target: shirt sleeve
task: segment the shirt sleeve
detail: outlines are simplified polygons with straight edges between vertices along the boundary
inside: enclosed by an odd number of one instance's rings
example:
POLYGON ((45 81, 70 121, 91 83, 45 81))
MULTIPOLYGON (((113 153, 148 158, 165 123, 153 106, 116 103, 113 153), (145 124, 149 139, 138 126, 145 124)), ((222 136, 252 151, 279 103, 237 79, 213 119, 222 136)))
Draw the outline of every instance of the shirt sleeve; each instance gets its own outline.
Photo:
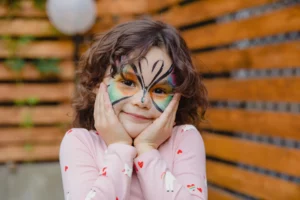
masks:
POLYGON ((136 151, 134 147, 123 144, 115 144, 109 145, 101 160, 103 160, 99 170, 99 164, 96 165, 98 158, 94 158, 96 154, 91 153, 91 151, 88 145, 91 145, 84 138, 87 134, 91 134, 87 130, 80 135, 79 131, 74 131, 74 128, 72 133, 69 130, 64 137, 60 147, 60 162, 65 200, 85 200, 108 199, 128 199, 131 181, 133 159, 136 155, 136 151))
POLYGON ((178 133, 179 143, 173 145, 173 152, 172 156, 174 156, 173 169, 168 169, 166 161, 161 156, 158 150, 152 150, 137 157, 134 161, 134 166, 137 172, 137 174, 145 199, 159 199, 182 200, 182 199, 189 200, 207 200, 206 166, 205 150, 203 141, 197 129, 193 125, 182 126, 178 133))

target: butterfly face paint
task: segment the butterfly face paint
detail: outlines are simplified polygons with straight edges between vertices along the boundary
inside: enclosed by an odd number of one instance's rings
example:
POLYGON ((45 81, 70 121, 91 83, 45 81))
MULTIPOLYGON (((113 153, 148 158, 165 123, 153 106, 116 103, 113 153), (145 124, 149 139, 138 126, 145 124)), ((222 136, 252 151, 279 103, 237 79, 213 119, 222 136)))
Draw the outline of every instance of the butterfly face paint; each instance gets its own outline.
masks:
POLYGON ((161 115, 168 105, 173 97, 174 89, 176 86, 176 82, 172 60, 164 48, 152 47, 140 62, 134 62, 133 65, 127 65, 122 68, 117 67, 122 70, 124 77, 119 72, 113 77, 108 76, 110 72, 110 68, 107 69, 106 74, 107 75, 103 82, 108 86, 108 91, 111 102, 112 102, 114 111, 119 120, 132 138, 134 138, 138 135, 156 119, 161 115), (144 118, 135 117, 132 115, 138 115, 144 117, 144 118))
POLYGON ((137 82, 136 76, 132 70, 130 70, 130 66, 128 65, 129 66, 125 66, 123 72, 124 77, 122 77, 120 73, 116 74, 109 82, 108 89, 108 93, 113 106, 121 101, 126 99, 132 96, 137 92, 137 88, 130 87, 131 82, 137 82))
MULTIPOLYGON (((164 60, 156 60, 152 66, 145 66, 143 67, 148 67, 147 73, 143 72, 143 68, 141 62, 138 62, 136 66, 136 64, 128 65, 123 68, 123 77, 120 73, 114 76, 109 82, 108 91, 112 105, 114 105, 133 96, 137 93, 141 91, 143 95, 141 96, 140 100, 143 104, 145 100, 145 95, 149 94, 152 102, 155 107, 159 112, 163 112, 171 101, 176 83, 173 65, 169 66, 165 66, 164 60), (151 68, 151 74, 146 74, 149 73, 149 67, 151 68)), ((142 64, 148 63, 147 57, 142 64)))

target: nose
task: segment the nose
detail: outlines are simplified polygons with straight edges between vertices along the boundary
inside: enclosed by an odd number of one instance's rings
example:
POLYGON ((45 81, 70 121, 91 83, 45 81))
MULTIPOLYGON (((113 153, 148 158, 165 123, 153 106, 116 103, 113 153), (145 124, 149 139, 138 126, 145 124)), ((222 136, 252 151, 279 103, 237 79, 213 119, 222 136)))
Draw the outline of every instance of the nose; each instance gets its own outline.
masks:
POLYGON ((151 107, 151 99, 150 94, 146 91, 141 90, 135 94, 132 98, 132 104, 141 108, 148 109, 152 108, 151 107))

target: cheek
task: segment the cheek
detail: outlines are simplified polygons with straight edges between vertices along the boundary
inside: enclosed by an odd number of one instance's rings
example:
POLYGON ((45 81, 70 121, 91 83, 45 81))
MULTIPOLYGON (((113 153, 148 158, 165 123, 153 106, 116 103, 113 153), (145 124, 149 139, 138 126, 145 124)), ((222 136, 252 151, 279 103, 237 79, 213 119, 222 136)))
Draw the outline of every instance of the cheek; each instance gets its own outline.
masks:
POLYGON ((167 107, 171 101, 173 96, 172 95, 168 95, 160 96, 152 95, 152 100, 153 98, 154 104, 160 109, 158 110, 164 111, 167 107))
POLYGON ((108 88, 108 92, 110 100, 112 103, 113 104, 126 97, 129 97, 133 95, 134 91, 125 88, 125 89, 120 85, 122 84, 112 81, 110 81, 108 88))
POLYGON ((128 103, 130 98, 120 101, 117 103, 113 105, 113 108, 116 115, 117 116, 119 117, 120 112, 122 111, 125 106, 126 108, 126 106, 128 103))

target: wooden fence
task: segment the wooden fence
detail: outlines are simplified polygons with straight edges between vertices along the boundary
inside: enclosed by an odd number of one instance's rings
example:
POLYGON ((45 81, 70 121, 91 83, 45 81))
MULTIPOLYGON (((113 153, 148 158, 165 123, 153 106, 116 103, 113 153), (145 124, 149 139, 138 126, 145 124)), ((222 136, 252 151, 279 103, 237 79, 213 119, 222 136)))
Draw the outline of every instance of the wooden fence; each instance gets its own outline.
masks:
MULTIPOLYGON (((300 56, 300 5, 298 0, 281 1, 269 0, 195 0, 191 1, 169 0, 114 0, 116 1, 101 0, 97 2, 99 20, 87 35, 102 32, 121 22, 136 18, 142 15, 150 15, 154 18, 171 24, 180 29, 184 38, 193 53, 193 57, 208 89, 211 106, 207 114, 208 123, 202 125, 201 132, 205 142, 207 157, 207 173, 209 185, 209 200, 261 199, 280 200, 284 199, 293 200, 300 199, 300 105, 300 80, 299 76, 300 56)), ((74 86, 74 45, 71 39, 59 33, 49 22, 44 11, 35 7, 31 1, 22 1, 17 10, 1 5, 0 10, 0 97, 0 162, 17 161, 38 161, 57 160, 60 141, 72 118, 70 102, 74 86), (50 76, 44 76, 36 63, 50 62, 54 57, 57 61, 57 68, 60 72, 50 76), (17 68, 23 62, 21 73, 16 74, 11 68, 17 68), (28 42, 27 36, 35 37, 28 42)))

